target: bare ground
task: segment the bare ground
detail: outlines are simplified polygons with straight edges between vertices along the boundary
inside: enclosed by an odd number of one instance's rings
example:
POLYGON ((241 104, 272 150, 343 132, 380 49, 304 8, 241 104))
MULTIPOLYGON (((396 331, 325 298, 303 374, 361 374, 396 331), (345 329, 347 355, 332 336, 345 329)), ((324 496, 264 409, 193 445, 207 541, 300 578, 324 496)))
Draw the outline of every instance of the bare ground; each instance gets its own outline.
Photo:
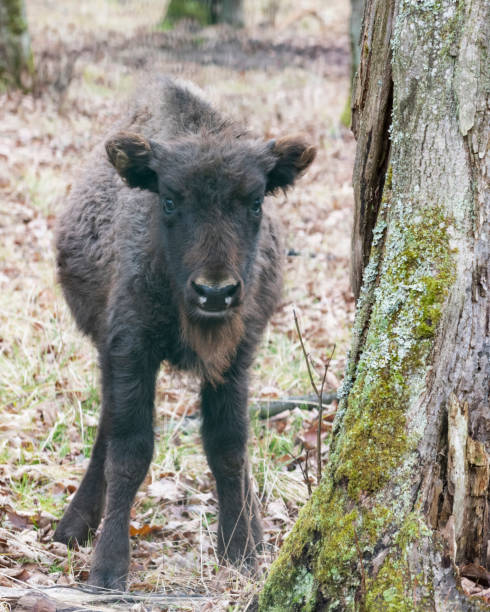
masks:
MULTIPOLYGON (((56 283, 52 240, 56 217, 87 153, 103 136, 123 101, 148 74, 158 71, 196 81, 222 109, 267 138, 303 131, 318 148, 317 162, 288 197, 269 201, 283 220, 287 244, 286 287, 283 304, 270 325, 254 368, 251 395, 254 401, 303 395, 311 392, 294 325, 293 309, 298 313, 305 340, 319 373, 334 344, 336 348, 327 381, 329 389, 337 387, 342 378, 354 306, 348 282, 349 235, 352 206, 351 174, 354 154, 353 136, 339 121, 348 96, 349 67, 346 2, 311 0, 298 12, 293 3, 284 2, 271 24, 273 3, 250 2, 248 27, 239 33, 223 26, 204 30, 188 25, 166 32, 154 30, 162 8, 146 0, 65 2, 28 0, 28 11, 39 75, 34 95, 2 94, 0 101, 0 586, 71 585, 86 580, 91 549, 70 550, 51 541, 53 529, 86 467, 97 421, 98 401, 96 355, 86 339, 76 331, 56 283)), ((214 546, 216 515, 212 479, 199 445, 197 410, 197 380, 161 368, 157 396, 157 450, 148 476, 137 497, 130 526, 133 543, 130 587, 132 591, 206 596, 181 605, 146 603, 144 609, 245 609, 261 585, 217 564, 214 546)), ((263 508, 268 546, 260 565, 265 572, 307 496, 304 471, 308 463, 310 481, 314 480, 315 462, 311 457, 318 423, 318 413, 295 408, 265 423, 252 421, 252 466, 263 508)), ((326 439, 332 416, 329 412, 321 425, 326 439)))

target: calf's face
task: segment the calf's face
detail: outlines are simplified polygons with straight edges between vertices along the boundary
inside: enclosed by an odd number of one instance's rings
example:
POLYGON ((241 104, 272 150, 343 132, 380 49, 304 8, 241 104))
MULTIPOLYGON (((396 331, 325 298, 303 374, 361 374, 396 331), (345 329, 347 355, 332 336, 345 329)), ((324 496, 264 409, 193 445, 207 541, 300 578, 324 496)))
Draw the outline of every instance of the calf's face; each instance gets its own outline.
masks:
MULTIPOLYGON (((193 135, 171 143, 158 143, 135 134, 124 132, 117 134, 106 143, 108 158, 128 186, 149 190, 158 194, 160 203, 157 227, 152 228, 153 239, 161 244, 167 273, 177 294, 184 332, 197 354, 204 354, 211 348, 203 340, 207 333, 213 335, 213 347, 216 352, 216 334, 222 331, 222 343, 236 344, 237 337, 243 333, 240 316, 249 289, 262 217, 262 204, 265 196, 280 189, 286 190, 314 159, 316 151, 300 138, 286 138, 266 143, 227 137, 193 135)), ((223 370, 228 359, 224 357, 216 369, 223 370)), ((223 347, 223 355, 229 356, 231 349, 223 347)))

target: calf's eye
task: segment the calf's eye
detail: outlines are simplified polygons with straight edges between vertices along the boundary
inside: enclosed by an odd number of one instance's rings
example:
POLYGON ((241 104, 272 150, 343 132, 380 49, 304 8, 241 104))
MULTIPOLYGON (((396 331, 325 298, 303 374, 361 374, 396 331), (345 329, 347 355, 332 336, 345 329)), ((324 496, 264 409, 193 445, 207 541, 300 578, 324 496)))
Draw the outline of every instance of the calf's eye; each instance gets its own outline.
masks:
POLYGON ((255 198, 252 203, 250 209, 253 214, 257 216, 260 215, 261 210, 262 206, 262 199, 260 198, 255 198))
POLYGON ((176 209, 176 205, 174 201, 170 198, 164 198, 163 201, 163 207, 166 214, 172 214, 176 209))

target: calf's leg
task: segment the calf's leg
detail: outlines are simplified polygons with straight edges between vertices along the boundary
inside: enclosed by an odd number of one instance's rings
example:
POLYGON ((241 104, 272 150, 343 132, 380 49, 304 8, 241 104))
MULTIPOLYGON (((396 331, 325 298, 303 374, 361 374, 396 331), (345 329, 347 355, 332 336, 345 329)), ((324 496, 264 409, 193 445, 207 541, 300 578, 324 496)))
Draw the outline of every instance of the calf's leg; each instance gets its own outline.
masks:
POLYGON ((247 449, 248 429, 247 388, 247 374, 235 372, 228 373, 223 384, 216 387, 204 382, 201 392, 202 428, 203 443, 209 464, 216 480, 219 506, 218 553, 221 558, 250 569, 256 568, 256 547, 262 538, 262 531, 258 509, 257 501, 251 487, 248 471, 247 449))
POLYGON ((126 329, 123 334, 113 337, 102 360, 103 399, 107 413, 106 453, 104 474, 107 485, 104 523, 95 551, 88 583, 95 586, 121 590, 125 588, 129 564, 129 527, 130 509, 136 493, 147 472, 153 453, 153 409, 155 380, 158 364, 150 362, 149 353, 141 343, 127 336, 126 329))

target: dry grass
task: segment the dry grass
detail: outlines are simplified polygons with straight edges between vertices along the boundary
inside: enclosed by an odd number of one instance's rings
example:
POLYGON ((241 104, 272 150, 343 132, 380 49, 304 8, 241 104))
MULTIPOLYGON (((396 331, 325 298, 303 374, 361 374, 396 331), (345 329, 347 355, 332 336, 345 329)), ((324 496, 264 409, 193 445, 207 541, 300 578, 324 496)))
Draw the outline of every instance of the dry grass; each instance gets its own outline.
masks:
MULTIPOLYGON (((237 36, 223 27, 199 33, 187 30, 150 34, 160 15, 154 3, 144 0, 65 2, 28 0, 29 19, 42 80, 37 97, 14 94, 0 96, 0 539, 0 584, 69 584, 86 579, 90 550, 71 551, 51 541, 54 525, 76 487, 88 460, 98 415, 98 377, 95 352, 75 328, 56 282, 52 243, 55 218, 85 155, 99 141, 118 110, 113 100, 124 98, 146 71, 157 70, 190 78, 212 95, 222 109, 240 119, 267 138, 302 131, 318 146, 319 154, 313 168, 289 197, 271 201, 284 223, 288 249, 300 253, 287 258, 285 300, 268 329, 254 368, 251 395, 256 400, 310 393, 307 373, 294 327, 292 308, 299 314, 304 337, 319 372, 334 342, 337 346, 327 383, 334 388, 342 377, 353 309, 348 280, 349 229, 352 205, 351 174, 354 146, 351 135, 339 122, 348 92, 347 3, 334 0, 326 6, 319 0, 309 1, 302 16, 290 1, 274 13, 274 2, 250 2, 248 31, 237 36)), ((218 565, 213 544, 216 521, 213 481, 201 451, 196 417, 198 381, 162 367, 157 390, 157 447, 148 477, 138 494, 132 515, 133 550, 130 587, 135 590, 201 593, 214 597, 211 609, 245 608, 261 584, 218 565)), ((315 424, 315 414, 296 409, 267 423, 252 423, 252 466, 263 508, 268 546, 260 566, 266 570, 307 495, 300 466, 304 463, 304 447, 315 424)))

